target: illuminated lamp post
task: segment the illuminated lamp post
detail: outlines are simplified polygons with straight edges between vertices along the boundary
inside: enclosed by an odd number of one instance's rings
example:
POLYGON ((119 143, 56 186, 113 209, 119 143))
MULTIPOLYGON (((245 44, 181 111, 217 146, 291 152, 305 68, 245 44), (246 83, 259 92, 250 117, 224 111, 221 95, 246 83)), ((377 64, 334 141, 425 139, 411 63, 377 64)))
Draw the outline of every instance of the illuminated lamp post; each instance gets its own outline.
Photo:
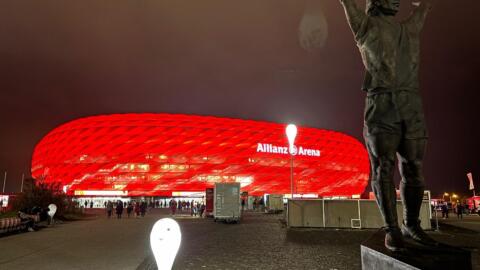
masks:
POLYGON ((289 124, 286 128, 286 133, 288 140, 289 144, 290 162, 290 171, 291 197, 293 200, 293 165, 294 147, 294 143, 297 133, 297 127, 293 124, 289 124))
POLYGON ((449 194, 450 193, 444 193, 442 197, 442 199, 445 203, 445 196, 447 196, 448 198, 449 194))

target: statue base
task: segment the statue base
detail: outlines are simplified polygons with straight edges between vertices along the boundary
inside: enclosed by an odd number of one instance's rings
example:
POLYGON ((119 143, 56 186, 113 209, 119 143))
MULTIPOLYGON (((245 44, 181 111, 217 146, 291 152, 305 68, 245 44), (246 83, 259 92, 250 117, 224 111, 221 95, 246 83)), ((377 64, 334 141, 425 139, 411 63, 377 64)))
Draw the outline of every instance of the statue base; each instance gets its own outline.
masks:
POLYGON ((472 270, 471 255, 470 251, 455 247, 444 245, 437 247, 430 247, 419 244, 411 240, 406 240, 406 252, 393 252, 387 249, 384 245, 385 232, 380 230, 367 240, 361 244, 361 257, 363 270, 382 270, 386 269, 395 270, 415 270, 419 269, 423 270, 456 269, 472 270))

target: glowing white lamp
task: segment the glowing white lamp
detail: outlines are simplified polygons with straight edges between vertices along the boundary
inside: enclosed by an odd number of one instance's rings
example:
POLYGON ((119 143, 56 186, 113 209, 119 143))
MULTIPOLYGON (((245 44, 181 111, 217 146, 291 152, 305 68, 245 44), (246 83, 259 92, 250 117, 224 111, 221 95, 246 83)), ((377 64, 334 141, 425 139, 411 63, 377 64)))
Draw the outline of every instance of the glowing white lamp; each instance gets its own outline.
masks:
POLYGON ((57 210, 57 206, 54 204, 50 204, 48 207, 49 211, 48 212, 48 216, 49 214, 50 218, 54 218, 53 217, 55 214, 57 210))
POLYGON ((286 134, 288 139, 289 145, 289 150, 291 154, 293 153, 294 143, 297 133, 297 129, 296 125, 292 124, 289 124, 286 128, 286 134))
POLYGON ((151 232, 150 237, 150 242, 151 248, 155 258, 158 270, 171 270, 173 264, 179 248, 181 241, 181 233, 180 228, 177 222, 170 218, 164 218, 157 221, 154 225, 151 232))

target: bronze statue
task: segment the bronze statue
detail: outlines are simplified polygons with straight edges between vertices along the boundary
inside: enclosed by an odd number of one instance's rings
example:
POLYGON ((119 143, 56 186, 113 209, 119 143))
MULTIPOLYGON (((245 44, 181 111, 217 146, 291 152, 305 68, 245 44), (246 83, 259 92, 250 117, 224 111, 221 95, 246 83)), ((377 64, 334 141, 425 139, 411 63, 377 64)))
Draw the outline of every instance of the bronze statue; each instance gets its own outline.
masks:
POLYGON ((419 37, 427 14, 431 7, 430 3, 411 3, 417 6, 409 17, 401 22, 394 21, 394 17, 399 10, 400 0, 367 0, 366 13, 359 9, 354 0, 340 0, 344 8, 348 21, 361 55, 366 71, 362 89, 367 92, 364 120, 364 136, 371 163, 372 188, 385 223, 385 246, 392 251, 401 251, 405 248, 403 237, 411 237, 416 241, 426 245, 437 245, 437 242, 427 235, 420 226, 419 214, 424 192, 424 181, 422 173, 422 162, 427 140, 427 132, 419 89, 418 75, 419 63, 419 37), (398 158, 401 176, 400 191, 404 209, 404 219, 400 230, 398 225, 396 207, 396 192, 393 179, 396 153, 398 158))

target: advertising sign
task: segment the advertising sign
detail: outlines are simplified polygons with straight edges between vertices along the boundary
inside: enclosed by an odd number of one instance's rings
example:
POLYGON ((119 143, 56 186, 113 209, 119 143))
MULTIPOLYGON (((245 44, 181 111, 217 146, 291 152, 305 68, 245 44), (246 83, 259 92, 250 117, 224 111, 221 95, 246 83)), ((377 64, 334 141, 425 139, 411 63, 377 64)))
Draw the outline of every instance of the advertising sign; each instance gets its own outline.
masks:
POLYGON ((469 188, 470 190, 474 190, 474 186, 473 181, 472 173, 468 173, 467 176, 469 180, 469 188))

